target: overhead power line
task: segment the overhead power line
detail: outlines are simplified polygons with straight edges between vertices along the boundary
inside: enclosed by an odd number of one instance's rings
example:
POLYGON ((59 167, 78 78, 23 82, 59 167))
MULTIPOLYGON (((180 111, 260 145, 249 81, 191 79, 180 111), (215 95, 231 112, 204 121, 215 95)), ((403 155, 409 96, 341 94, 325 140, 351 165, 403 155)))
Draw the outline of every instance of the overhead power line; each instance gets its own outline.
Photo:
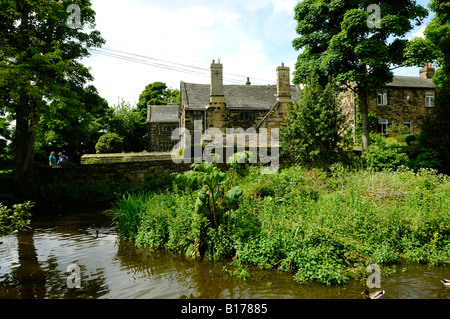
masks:
MULTIPOLYGON (((107 56, 125 61, 137 63, 144 65, 160 68, 171 71, 183 73, 209 78, 210 76, 210 70, 207 68, 186 64, 156 58, 109 48, 94 48, 88 47, 87 49, 92 53, 107 56)), ((238 77, 246 79, 249 76, 240 75, 238 74, 224 73, 224 80, 231 83, 242 84, 243 80, 236 79, 230 77, 238 77)), ((274 84, 277 82, 250 77, 252 82, 257 81, 257 84, 265 85, 269 83, 274 84)))

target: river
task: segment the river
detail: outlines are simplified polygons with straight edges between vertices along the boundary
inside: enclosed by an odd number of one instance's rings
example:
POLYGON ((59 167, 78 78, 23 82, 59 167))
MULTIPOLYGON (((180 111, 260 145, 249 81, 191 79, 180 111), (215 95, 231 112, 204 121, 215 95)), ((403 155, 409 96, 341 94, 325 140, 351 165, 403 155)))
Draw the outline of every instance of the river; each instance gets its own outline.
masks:
MULTIPOLYGON (((0 298, 17 299, 104 299, 155 299, 229 299, 362 299, 361 293, 365 288, 365 283, 361 281, 353 281, 343 286, 328 286, 320 284, 297 285, 293 280, 292 274, 275 271, 266 271, 250 268, 251 279, 246 281, 232 276, 223 271, 223 266, 227 263, 190 261, 173 253, 161 251, 154 252, 135 247, 133 243, 119 237, 106 212, 82 212, 79 211, 40 219, 32 222, 32 229, 27 232, 15 232, 5 237, 0 238, 0 298)), ((397 271, 381 279, 381 288, 386 291, 385 299, 450 299, 450 290, 440 282, 441 277, 450 279, 450 266, 436 267, 414 264, 397 266, 397 271)))

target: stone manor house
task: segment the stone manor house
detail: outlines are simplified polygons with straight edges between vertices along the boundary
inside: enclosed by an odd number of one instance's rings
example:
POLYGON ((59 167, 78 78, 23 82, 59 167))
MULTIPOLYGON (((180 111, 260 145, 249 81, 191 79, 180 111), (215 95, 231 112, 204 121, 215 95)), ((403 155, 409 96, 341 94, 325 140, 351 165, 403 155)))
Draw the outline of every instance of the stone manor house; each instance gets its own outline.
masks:
MULTIPOLYGON (((213 60, 211 66, 211 84, 200 84, 180 82, 181 104, 157 105, 149 105, 147 118, 148 128, 149 152, 164 152, 172 150, 179 141, 171 139, 172 132, 178 128, 185 128, 192 133, 194 129, 194 121, 202 120, 202 133, 208 128, 218 128, 225 133, 227 128, 255 128, 257 131, 262 128, 268 129, 284 127, 288 108, 298 96, 298 86, 290 84, 290 69, 283 64, 276 69, 276 85, 252 85, 248 79, 246 84, 240 85, 223 85, 223 65, 218 61, 213 60)), ((434 104, 435 87, 431 79, 435 71, 429 63, 420 72, 420 77, 395 76, 393 81, 377 92, 376 96, 369 98, 369 112, 373 112, 380 118, 377 131, 380 135, 386 135, 388 126, 393 123, 402 123, 408 126, 411 134, 417 132, 421 123, 434 104)), ((348 116, 350 125, 354 126, 356 122, 356 105, 353 93, 349 92, 343 94, 343 110, 348 116)))

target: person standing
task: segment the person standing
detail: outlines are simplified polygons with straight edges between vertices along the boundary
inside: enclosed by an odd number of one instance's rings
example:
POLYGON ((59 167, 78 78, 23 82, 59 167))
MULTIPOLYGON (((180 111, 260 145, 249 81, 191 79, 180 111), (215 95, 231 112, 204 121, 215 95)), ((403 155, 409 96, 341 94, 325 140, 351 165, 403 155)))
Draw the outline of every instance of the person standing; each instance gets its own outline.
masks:
POLYGON ((56 165, 57 161, 56 160, 55 152, 53 150, 50 154, 49 159, 49 165, 52 166, 56 165))
POLYGON ((57 164, 59 164, 57 165, 62 164, 68 161, 68 157, 61 152, 58 154, 59 156, 57 164))

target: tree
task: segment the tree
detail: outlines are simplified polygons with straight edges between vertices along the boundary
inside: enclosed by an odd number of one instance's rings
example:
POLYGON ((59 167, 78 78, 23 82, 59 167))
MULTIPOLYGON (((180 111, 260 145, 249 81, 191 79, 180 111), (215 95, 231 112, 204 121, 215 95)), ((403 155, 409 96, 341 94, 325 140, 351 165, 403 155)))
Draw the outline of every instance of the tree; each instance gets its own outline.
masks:
POLYGON ((66 96, 73 96, 74 88, 80 88, 89 80, 93 80, 88 69, 80 63, 79 59, 89 56, 88 47, 99 47, 105 42, 98 31, 92 30, 95 26, 95 12, 92 10, 90 0, 67 0, 63 1, 45 0, 1 0, 0 8, 0 108, 13 116, 16 122, 15 136, 16 158, 15 187, 18 192, 30 184, 32 167, 34 161, 36 134, 39 128, 41 115, 54 105, 49 101, 56 101, 66 96))
POLYGON ((180 91, 177 89, 173 89, 167 88, 166 84, 162 82, 153 82, 155 83, 148 84, 140 95, 139 100, 137 104, 138 109, 144 109, 146 110, 148 105, 165 105, 169 103, 169 102, 178 103, 180 102, 180 91))
POLYGON ((119 134, 113 133, 106 133, 100 137, 95 147, 98 153, 121 153, 123 149, 123 138, 118 135, 119 134))
POLYGON ((336 79, 344 89, 353 91, 357 95, 362 123, 362 149, 366 151, 369 143, 368 108, 367 99, 380 88, 393 79, 393 69, 403 65, 407 59, 405 55, 408 40, 402 39, 413 27, 413 21, 418 26, 428 14, 427 10, 412 0, 377 1, 379 6, 369 6, 373 1, 356 0, 326 1, 304 0, 295 7, 295 19, 298 23, 297 31, 301 36, 293 40, 293 47, 298 50, 303 48, 303 52, 299 54, 294 75, 293 83, 299 84, 307 78, 311 62, 320 77, 320 82, 323 87, 330 77, 336 79), (373 20, 373 12, 371 8, 375 8, 375 17, 378 10, 380 16, 373 20))
MULTIPOLYGON (((450 46, 450 2, 447 0, 431 0, 429 7, 431 10, 435 12, 435 16, 427 26, 424 32, 427 41, 431 43, 435 52, 436 60, 437 64, 441 66, 436 72, 433 78, 434 82, 442 87, 450 88, 450 54, 449 50, 450 46)), ((422 62, 430 62, 430 60, 426 60, 422 62)))
POLYGON ((117 134, 123 138, 124 150, 126 152, 142 152, 148 145, 146 121, 147 115, 147 111, 144 109, 138 109, 137 107, 133 107, 128 103, 122 100, 122 102, 114 107, 108 127, 108 132, 117 134))
POLYGON ((321 86, 317 75, 312 71, 306 81, 305 87, 300 91, 298 101, 294 100, 294 105, 290 107, 286 121, 287 127, 281 130, 282 139, 282 143, 284 150, 293 155, 299 162, 308 167, 318 167, 324 169, 335 163, 347 161, 347 156, 345 148, 349 144, 348 133, 346 129, 346 119, 341 110, 341 105, 339 97, 338 99, 339 90, 334 83, 328 82, 325 88, 321 86))
POLYGON ((434 61, 437 66, 441 66, 436 71, 433 80, 438 86, 436 90, 436 96, 434 107, 421 126, 421 132, 418 138, 419 146, 415 161, 423 163, 417 167, 424 166, 424 165, 439 169, 442 173, 450 174, 450 54, 449 50, 450 46, 450 1, 438 0, 432 0, 429 4, 429 8, 434 11, 435 15, 424 31, 425 38, 417 38, 411 41, 408 53, 412 64, 423 64, 434 61))
POLYGON ((51 102, 50 105, 41 116, 38 132, 36 138, 36 157, 42 162, 47 161, 48 154, 52 150, 62 151, 76 162, 83 154, 95 152, 95 142, 106 129, 110 117, 112 113, 112 109, 108 107, 107 101, 98 95, 97 89, 94 86, 90 85, 84 88, 74 87, 71 95, 65 96, 51 102))

